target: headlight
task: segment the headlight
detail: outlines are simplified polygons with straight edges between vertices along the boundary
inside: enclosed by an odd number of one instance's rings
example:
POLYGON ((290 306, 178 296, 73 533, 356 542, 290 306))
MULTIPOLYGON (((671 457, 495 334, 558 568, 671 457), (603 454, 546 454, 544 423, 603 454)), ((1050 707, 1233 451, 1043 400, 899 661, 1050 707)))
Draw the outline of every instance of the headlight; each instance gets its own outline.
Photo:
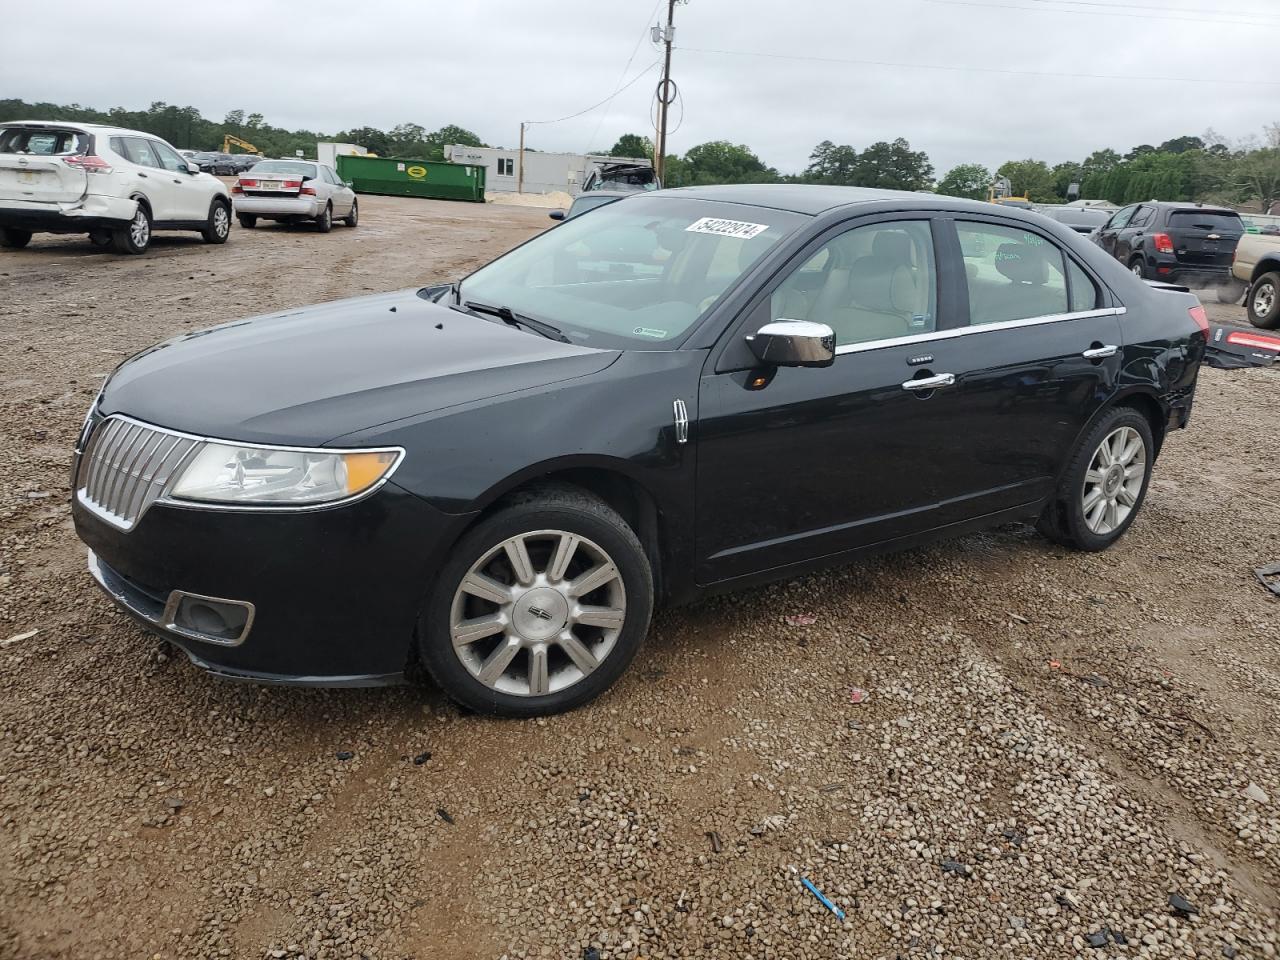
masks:
POLYGON ((399 449, 340 452, 320 450, 276 449, 205 442, 188 462, 167 492, 166 499, 223 504, 277 506, 307 506, 348 499, 370 491, 388 477, 403 454, 399 449))

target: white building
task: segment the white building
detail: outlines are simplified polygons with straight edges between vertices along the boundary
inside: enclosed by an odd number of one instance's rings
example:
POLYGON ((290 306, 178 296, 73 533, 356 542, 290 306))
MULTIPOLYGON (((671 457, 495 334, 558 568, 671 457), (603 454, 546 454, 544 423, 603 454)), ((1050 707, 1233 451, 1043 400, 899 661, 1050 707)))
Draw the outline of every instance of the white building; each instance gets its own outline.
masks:
MULTIPOLYGON (((564 192, 574 196, 578 195, 595 162, 650 164, 649 158, 623 158, 594 155, 543 152, 526 150, 524 156, 523 193, 538 193, 564 192)), ((520 161, 518 150, 512 149, 447 145, 445 149, 445 160, 486 167, 486 189, 491 192, 513 192, 517 190, 520 161)))

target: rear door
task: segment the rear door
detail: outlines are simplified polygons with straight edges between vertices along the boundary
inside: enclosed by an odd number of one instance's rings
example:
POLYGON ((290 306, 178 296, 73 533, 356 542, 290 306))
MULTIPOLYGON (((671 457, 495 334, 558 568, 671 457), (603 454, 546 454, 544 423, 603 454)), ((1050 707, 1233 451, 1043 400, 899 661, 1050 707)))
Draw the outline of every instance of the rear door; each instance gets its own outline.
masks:
POLYGON ((1230 268, 1236 247, 1244 231, 1244 225, 1238 214, 1230 210, 1191 207, 1171 210, 1168 214, 1167 232, 1172 240, 1176 257, 1180 264, 1196 267, 1221 267, 1230 268))
POLYGON ((1128 223, 1118 232, 1114 254, 1117 260, 1128 264, 1137 256, 1145 257, 1145 238, 1149 227, 1153 225, 1156 209, 1148 203, 1137 207, 1128 223))
POLYGON ((113 149, 123 154, 134 166, 132 173, 133 187, 145 196, 150 204, 152 219, 157 225, 170 221, 185 219, 181 214, 183 196, 174 182, 174 175, 163 168, 158 153, 152 145, 154 141, 149 138, 129 136, 111 138, 113 149))
POLYGON ((87 190, 87 175, 82 168, 66 160, 91 152, 92 138, 85 132, 67 128, 28 126, 0 126, 0 201, 22 201, 54 204, 79 201, 87 190))

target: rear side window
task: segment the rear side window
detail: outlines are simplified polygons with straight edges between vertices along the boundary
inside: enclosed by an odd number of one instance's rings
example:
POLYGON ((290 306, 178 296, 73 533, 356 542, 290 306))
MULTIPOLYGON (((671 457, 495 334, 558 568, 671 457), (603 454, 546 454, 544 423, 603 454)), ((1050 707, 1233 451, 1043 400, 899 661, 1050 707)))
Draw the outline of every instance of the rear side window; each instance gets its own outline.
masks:
POLYGON ((1132 227, 1138 227, 1143 226, 1149 222, 1154 209, 1150 207, 1140 207, 1127 226, 1132 227))
POLYGON ((1099 304, 1099 290, 1090 276, 1077 264, 1068 258, 1069 293, 1070 307, 1071 312, 1081 312, 1097 309, 1099 304))
POLYGON ((157 168, 161 166, 159 159, 150 142, 144 139, 135 137, 124 137, 123 141, 126 155, 129 160, 138 165, 157 168))
POLYGON ((1229 211, 1180 210, 1169 213, 1169 229, 1200 230, 1211 232, 1225 232, 1239 234, 1244 233, 1244 223, 1238 215, 1229 211))
POLYGON ((957 222, 956 226, 963 255, 969 293, 971 325, 979 325, 1062 314, 1070 312, 1063 252, 1040 235, 1028 231, 985 223, 957 222))
POLYGON ((51 156, 66 156, 86 153, 89 145, 89 136, 81 132, 68 130, 46 129, 6 128, 0 131, 0 153, 51 156))

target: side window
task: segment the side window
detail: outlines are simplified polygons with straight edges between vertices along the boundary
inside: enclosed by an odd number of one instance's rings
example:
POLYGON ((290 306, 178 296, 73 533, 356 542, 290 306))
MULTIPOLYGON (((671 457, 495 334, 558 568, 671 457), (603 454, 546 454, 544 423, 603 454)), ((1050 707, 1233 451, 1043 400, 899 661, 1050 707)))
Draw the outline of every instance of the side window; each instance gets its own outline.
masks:
POLYGON ((1133 217, 1136 207, 1127 207, 1117 212, 1112 218, 1104 229, 1119 229, 1127 225, 1130 219, 1133 217))
POLYGON ((855 228, 828 241, 793 272, 772 292, 770 318, 807 320, 828 324, 835 332, 837 346, 931 332, 936 328, 936 274, 931 226, 926 220, 882 222, 855 228))
POLYGON ((1091 277, 1077 264, 1068 258, 1068 271, 1070 283, 1070 312, 1079 312, 1093 310, 1098 307, 1099 299, 1099 291, 1091 277))
POLYGON ((160 162, 153 149, 150 141, 140 138, 128 137, 123 138, 128 159, 139 165, 156 168, 160 168, 160 162))
POLYGON ((155 141, 146 141, 158 158, 163 169, 174 172, 186 172, 186 162, 174 151, 162 143, 155 141))
POLYGON ((1153 212, 1153 208, 1146 206, 1138 208, 1133 217, 1127 225, 1131 228, 1141 227, 1147 224, 1150 220, 1153 212))
POLYGON ((1069 313, 1063 252, 1040 235, 1025 230, 976 222, 956 222, 963 257, 969 293, 971 325, 977 325, 1069 313))

